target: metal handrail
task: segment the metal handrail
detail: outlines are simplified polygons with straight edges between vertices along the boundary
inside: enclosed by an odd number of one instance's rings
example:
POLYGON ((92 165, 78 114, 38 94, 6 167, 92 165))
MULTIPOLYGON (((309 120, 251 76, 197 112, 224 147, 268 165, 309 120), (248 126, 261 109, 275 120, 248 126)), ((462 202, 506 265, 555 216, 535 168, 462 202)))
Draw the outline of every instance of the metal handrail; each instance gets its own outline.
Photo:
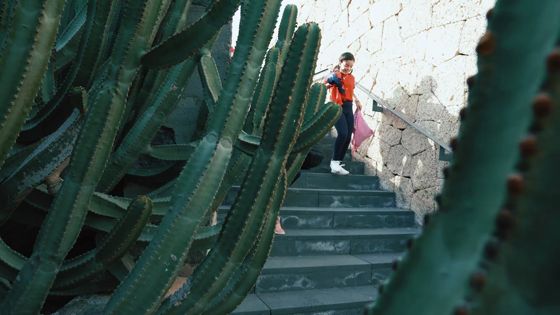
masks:
MULTIPOLYGON (((379 112, 390 113, 401 120, 414 129, 435 143, 440 146, 439 155, 439 159, 445 161, 449 161, 452 156, 452 150, 445 142, 441 140, 425 129, 416 124, 408 117, 402 113, 391 108, 387 104, 385 100, 374 94, 369 90, 361 84, 357 83, 357 88, 364 92, 366 96, 373 100, 373 111, 379 112)), ((314 76, 316 76, 325 72, 329 69, 324 69, 320 71, 315 73, 314 76)))

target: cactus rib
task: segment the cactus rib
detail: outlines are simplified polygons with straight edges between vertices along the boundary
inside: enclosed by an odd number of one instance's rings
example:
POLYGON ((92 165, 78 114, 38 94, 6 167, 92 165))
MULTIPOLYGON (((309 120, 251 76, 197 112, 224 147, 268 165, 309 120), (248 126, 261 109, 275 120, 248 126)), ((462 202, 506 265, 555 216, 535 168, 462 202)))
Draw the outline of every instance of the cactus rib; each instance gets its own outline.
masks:
POLYGON ((261 72, 255 93, 254 92, 250 111, 247 118, 246 128, 251 134, 260 136, 266 115, 267 109, 270 103, 274 87, 276 82, 277 72, 276 68, 279 62, 279 53, 277 48, 271 48, 268 52, 265 60, 265 64, 261 72))
POLYGON ((199 64, 199 68, 200 76, 209 93, 214 104, 216 104, 218 100, 220 93, 222 89, 222 84, 218 70, 214 60, 209 50, 205 49, 201 53, 199 64))
POLYGON ((59 34, 56 43, 55 47, 55 51, 58 52, 62 50, 79 32, 85 23, 87 16, 87 2, 83 2, 78 11, 72 19, 67 25, 59 34))
POLYGON ((279 51, 279 66, 283 63, 288 51, 291 39, 293 35, 297 25, 297 6, 293 4, 288 4, 284 9, 278 33, 278 39, 275 46, 279 51))
POLYGON ((21 2, 15 9, 15 15, 5 38, 6 43, 0 52, 0 104, 0 167, 2 166, 10 148, 14 143, 27 115, 33 103, 34 98, 39 90, 41 82, 49 61, 51 51, 54 45, 58 28, 64 5, 64 0, 47 0, 43 1, 27 0, 21 2), (26 28, 16 30, 20 25, 27 25, 26 28))

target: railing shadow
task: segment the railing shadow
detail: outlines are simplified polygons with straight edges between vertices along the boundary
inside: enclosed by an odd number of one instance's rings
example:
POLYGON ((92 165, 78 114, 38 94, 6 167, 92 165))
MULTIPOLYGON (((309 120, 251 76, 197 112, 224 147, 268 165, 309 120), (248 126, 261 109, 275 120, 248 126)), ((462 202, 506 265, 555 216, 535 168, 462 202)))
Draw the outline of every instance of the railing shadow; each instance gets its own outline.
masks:
POLYGON ((435 195, 440 191, 443 183, 443 167, 448 164, 447 160, 450 156, 450 149, 445 138, 456 133, 457 123, 457 117, 449 113, 444 106, 438 102, 433 92, 437 87, 433 79, 429 76, 422 78, 422 84, 411 93, 407 93, 404 89, 400 87, 394 90, 390 98, 384 100, 362 90, 358 95, 364 104, 366 120, 376 132, 375 136, 364 143, 353 157, 366 163, 366 173, 379 176, 382 188, 396 192, 398 206, 411 209, 416 213, 418 220, 425 214, 434 211, 436 207, 434 200, 435 195), (431 86, 430 90, 424 87, 431 86))

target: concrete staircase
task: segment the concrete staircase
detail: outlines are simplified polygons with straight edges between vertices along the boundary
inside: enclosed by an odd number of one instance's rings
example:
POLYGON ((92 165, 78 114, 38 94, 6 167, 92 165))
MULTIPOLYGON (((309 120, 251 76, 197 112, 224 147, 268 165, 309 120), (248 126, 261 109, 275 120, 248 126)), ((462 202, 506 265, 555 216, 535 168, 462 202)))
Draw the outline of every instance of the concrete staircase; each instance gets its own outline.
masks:
MULTIPOLYGON (((407 240, 415 236, 420 231, 415 223, 413 212, 395 207, 395 193, 380 190, 378 177, 363 175, 364 165, 358 162, 344 161, 353 175, 339 176, 330 174, 326 162, 309 172, 302 172, 301 177, 290 187, 280 214, 287 235, 276 235, 271 253, 253 291, 233 313, 237 315, 278 314, 326 314, 333 315, 362 314, 364 305, 377 298, 377 286, 391 273, 391 263, 404 252, 407 240)), ((233 201, 233 192, 227 203, 233 201)))

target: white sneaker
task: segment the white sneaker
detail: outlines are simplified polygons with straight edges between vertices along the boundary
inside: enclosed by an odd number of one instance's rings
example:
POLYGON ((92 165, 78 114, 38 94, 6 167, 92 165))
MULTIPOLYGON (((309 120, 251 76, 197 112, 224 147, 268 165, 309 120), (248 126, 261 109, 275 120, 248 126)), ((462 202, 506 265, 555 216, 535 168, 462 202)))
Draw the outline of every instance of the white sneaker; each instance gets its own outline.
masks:
POLYGON ((348 175, 349 173, 348 171, 344 169, 341 165, 341 161, 336 161, 332 160, 330 163, 331 173, 341 175, 348 175))

